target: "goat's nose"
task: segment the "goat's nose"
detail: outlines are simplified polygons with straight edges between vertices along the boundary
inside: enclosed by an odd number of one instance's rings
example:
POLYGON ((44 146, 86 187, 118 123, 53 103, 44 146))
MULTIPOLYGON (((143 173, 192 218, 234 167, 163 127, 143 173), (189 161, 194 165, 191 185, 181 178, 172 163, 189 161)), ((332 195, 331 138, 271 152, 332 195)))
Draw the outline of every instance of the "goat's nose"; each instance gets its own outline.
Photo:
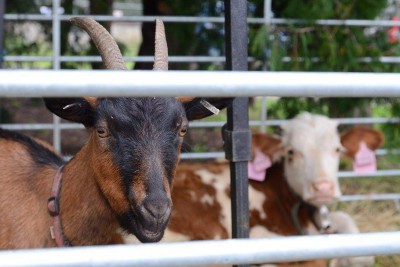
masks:
POLYGON ((147 201, 144 203, 144 207, 147 212, 155 218, 158 219, 163 218, 171 209, 170 201, 166 200, 161 200, 153 201, 149 200, 151 201, 147 201))
POLYGON ((314 189, 318 194, 323 195, 329 195, 333 194, 334 189, 334 185, 333 182, 325 180, 320 180, 322 181, 314 182, 312 185, 314 189))

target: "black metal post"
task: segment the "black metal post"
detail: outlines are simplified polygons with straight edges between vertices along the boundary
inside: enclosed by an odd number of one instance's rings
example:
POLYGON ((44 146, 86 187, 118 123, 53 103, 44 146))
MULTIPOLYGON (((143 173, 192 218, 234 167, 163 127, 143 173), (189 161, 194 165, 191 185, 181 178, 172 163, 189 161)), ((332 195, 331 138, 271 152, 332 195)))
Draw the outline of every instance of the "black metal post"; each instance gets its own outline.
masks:
POLYGON ((0 0, 0 68, 3 68, 4 49, 4 23, 5 5, 5 1, 7 0, 0 0))
MULTIPOLYGON (((249 217, 248 194, 248 162, 251 158, 251 134, 249 130, 248 115, 248 98, 235 98, 232 105, 228 110, 228 121, 226 126, 224 126, 223 133, 225 143, 226 158, 231 161, 230 165, 231 173, 231 192, 232 214, 232 232, 233 238, 249 238, 249 217)), ((247 1, 243 0, 225 0, 225 26, 226 58, 227 70, 242 71, 247 71, 248 67, 247 59, 248 55, 247 50, 247 44, 248 40, 247 33, 247 1)))

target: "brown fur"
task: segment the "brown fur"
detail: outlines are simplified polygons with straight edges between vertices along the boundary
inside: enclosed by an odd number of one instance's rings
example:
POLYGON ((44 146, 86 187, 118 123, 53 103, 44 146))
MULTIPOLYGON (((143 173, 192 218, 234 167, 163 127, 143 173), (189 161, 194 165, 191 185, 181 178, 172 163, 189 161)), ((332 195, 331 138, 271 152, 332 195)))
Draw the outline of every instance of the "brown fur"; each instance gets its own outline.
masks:
POLYGON ((361 140, 365 142, 368 147, 373 150, 377 149, 382 145, 384 141, 384 137, 382 133, 374 130, 365 126, 357 126, 352 128, 343 134, 341 136, 341 141, 342 145, 346 148, 345 154, 351 158, 353 158, 358 150, 361 140))
POLYGON ((108 200, 110 205, 116 212, 121 213, 128 209, 129 204, 124 194, 123 184, 119 178, 120 176, 118 168, 111 160, 110 152, 102 153, 99 150, 99 144, 96 143, 95 138, 89 138, 90 149, 90 153, 92 166, 91 166, 97 179, 97 183, 101 190, 108 200))
POLYGON ((32 161, 29 154, 25 149, 25 146, 17 142, 0 139, 0 146, 2 153, 0 153, 0 189, 8 188, 0 193, 0 225, 12 225, 12 228, 0 227, 0 248, 24 248, 33 247, 52 246, 53 242, 50 238, 49 228, 51 224, 51 218, 47 212, 47 199, 48 195, 51 190, 51 176, 55 174, 55 170, 51 167, 45 166, 41 168, 37 168, 32 161), (29 180, 24 178, 29 176, 29 180), (38 236, 38 232, 43 234, 38 236), (43 200, 40 196, 44 196, 43 200), (38 170, 34 172, 31 170, 38 170))
MULTIPOLYGON (((219 222, 219 215, 221 210, 221 206, 215 198, 216 191, 212 186, 203 184, 200 177, 193 173, 193 170, 197 168, 202 168, 201 164, 193 166, 184 164, 179 166, 177 175, 174 181, 174 191, 172 195, 172 200, 174 205, 174 209, 179 212, 173 212, 168 228, 173 231, 178 232, 191 237, 194 240, 200 240, 211 239, 215 236, 219 236, 222 238, 228 238, 228 234, 225 228, 219 222), (203 205, 202 203, 192 200, 195 199, 199 199, 201 196, 206 194, 214 197, 213 205, 203 205), (204 228, 204 222, 213 222, 208 226, 204 228), (195 195, 191 195, 192 191, 195 195), (199 215, 201 219, 197 219, 199 215), (190 220, 195 217, 196 219, 190 220)), ((218 169, 218 164, 213 165, 214 169, 218 169)))
MULTIPOLYGON (((45 165, 41 167, 35 165, 25 146, 17 142, 0 139, 0 147, 2 152, 0 156, 0 188, 7 188, 0 195, 0 240, 0 248, 19 248, 50 247, 55 246, 55 242, 51 238, 49 229, 52 224, 52 219, 48 213, 47 206, 47 199, 50 195, 53 178, 57 170, 55 166, 45 165), (14 227, 4 227, 10 224, 14 227)), ((99 190, 94 178, 94 173, 91 173, 87 167, 87 148, 81 150, 79 154, 65 166, 62 184, 60 206, 60 214, 63 225, 64 233, 72 244, 81 244, 79 245, 106 243, 111 241, 118 226, 115 216, 99 190)))

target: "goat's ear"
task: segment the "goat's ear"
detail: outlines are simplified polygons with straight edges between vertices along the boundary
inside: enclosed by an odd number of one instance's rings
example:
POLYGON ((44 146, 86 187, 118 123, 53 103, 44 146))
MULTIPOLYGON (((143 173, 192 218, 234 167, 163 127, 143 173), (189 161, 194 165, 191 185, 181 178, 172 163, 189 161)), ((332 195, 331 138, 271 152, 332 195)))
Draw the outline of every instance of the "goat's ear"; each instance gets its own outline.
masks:
POLYGON ((45 104, 49 111, 62 118, 70 121, 82 123, 86 127, 92 127, 95 122, 95 112, 93 98, 43 98, 45 104))
POLYGON ((196 120, 204 118, 218 113, 222 109, 226 108, 228 106, 232 103, 233 98, 186 98, 182 97, 177 99, 183 104, 188 120, 196 120))
POLYGON ((255 151, 258 150, 270 158, 272 162, 276 162, 280 160, 284 155, 284 148, 281 140, 279 137, 268 134, 262 133, 253 133, 252 138, 252 157, 254 160, 255 151))
POLYGON ((346 148, 345 154, 353 159, 358 150, 361 142, 365 142, 369 149, 375 150, 379 148, 383 144, 384 140, 384 136, 381 132, 365 126, 355 126, 350 129, 341 135, 341 144, 346 148))

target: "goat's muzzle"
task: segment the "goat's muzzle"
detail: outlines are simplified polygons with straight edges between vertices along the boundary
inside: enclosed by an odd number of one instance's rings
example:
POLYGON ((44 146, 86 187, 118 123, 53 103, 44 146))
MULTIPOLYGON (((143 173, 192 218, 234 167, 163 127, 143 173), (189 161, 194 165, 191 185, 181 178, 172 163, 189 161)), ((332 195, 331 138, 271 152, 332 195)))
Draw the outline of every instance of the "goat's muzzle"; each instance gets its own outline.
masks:
POLYGON ((141 242, 156 242, 160 241, 164 234, 165 228, 166 228, 171 214, 172 208, 172 201, 166 196, 158 196, 149 196, 143 201, 141 206, 137 210, 136 216, 137 216, 135 224, 136 228, 135 234, 141 242))

